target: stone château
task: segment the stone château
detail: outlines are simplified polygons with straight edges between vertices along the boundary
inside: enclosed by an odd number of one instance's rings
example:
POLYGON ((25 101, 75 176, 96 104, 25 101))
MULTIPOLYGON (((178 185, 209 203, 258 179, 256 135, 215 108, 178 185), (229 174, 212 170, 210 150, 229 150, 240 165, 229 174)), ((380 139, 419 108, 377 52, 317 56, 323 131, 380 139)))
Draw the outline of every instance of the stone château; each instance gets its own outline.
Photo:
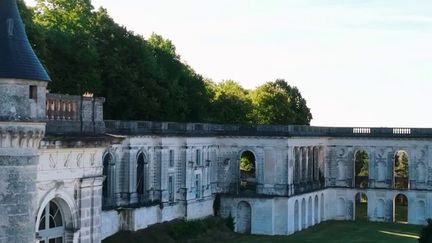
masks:
POLYGON ((76 96, 47 93, 46 88, 50 80, 28 42, 15 0, 0 0, 0 242, 97 242, 122 230, 139 230, 154 224, 179 218, 196 219, 215 214, 225 217, 234 216, 236 232, 273 235, 288 235, 327 220, 352 220, 356 218, 358 201, 367 202, 367 218, 372 221, 395 222, 399 203, 407 206, 407 223, 424 224, 426 219, 432 217, 432 129, 406 128, 367 128, 259 125, 255 126, 189 123, 103 120, 103 98, 76 96), (240 159, 246 153, 253 165, 253 170, 246 172, 240 170, 240 159))

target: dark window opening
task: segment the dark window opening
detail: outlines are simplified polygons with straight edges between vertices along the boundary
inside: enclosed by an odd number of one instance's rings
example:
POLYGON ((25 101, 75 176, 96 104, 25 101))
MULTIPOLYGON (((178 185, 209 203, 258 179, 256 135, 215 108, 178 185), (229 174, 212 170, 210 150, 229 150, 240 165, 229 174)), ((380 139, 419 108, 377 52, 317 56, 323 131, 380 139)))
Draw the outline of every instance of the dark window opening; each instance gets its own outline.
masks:
POLYGON ((33 85, 30 85, 29 90, 29 98, 33 100, 37 101, 37 86, 33 85))

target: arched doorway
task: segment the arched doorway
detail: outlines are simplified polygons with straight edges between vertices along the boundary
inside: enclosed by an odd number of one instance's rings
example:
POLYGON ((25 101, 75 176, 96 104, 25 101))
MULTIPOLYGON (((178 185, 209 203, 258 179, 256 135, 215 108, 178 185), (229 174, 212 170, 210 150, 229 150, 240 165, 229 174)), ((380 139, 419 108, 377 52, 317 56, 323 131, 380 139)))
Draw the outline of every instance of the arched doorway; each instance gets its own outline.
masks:
POLYGON ((37 238, 39 239, 39 243, 61 243, 65 242, 65 227, 64 214, 61 209, 59 204, 52 200, 47 204, 43 210, 41 215, 38 221, 39 222, 37 234, 37 238))
POLYGON ((141 152, 138 156, 137 158, 136 173, 136 190, 139 202, 144 202, 148 200, 148 192, 147 194, 148 186, 148 172, 147 163, 145 158, 144 153, 141 152))
POLYGON ((408 221, 408 198, 403 194, 398 194, 394 199, 394 222, 403 223, 407 223, 408 221))
POLYGON ((393 184, 395 189, 406 190, 404 189, 409 189, 409 171, 408 158, 408 154, 404 151, 397 151, 395 154, 394 162, 393 179, 393 184))
POLYGON ((256 190, 256 159, 254 154, 250 151, 245 151, 241 154, 240 159, 240 192, 253 194, 256 190))
POLYGON ((354 174, 354 184, 355 188, 367 188, 368 186, 369 174, 369 160, 367 152, 363 150, 360 150, 355 153, 354 163, 355 162, 354 174))
POLYGON ((236 217, 237 232, 242 233, 250 234, 251 232, 251 208, 250 204, 244 201, 242 201, 238 204, 237 211, 237 219, 236 217))
POLYGON ((299 213, 299 204, 297 200, 295 201, 294 210, 294 230, 295 232, 300 230, 299 213))
POLYGON ((355 220, 366 221, 368 220, 368 199, 365 193, 357 193, 355 196, 355 220))

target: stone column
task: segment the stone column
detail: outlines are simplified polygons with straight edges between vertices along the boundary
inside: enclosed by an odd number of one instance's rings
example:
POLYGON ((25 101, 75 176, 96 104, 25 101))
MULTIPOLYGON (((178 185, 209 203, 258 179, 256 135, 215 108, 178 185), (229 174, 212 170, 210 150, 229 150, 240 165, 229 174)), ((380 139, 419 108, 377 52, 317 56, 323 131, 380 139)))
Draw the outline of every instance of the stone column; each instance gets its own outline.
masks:
POLYGON ((101 201, 102 189, 103 177, 93 177, 91 178, 85 178, 81 180, 79 205, 80 205, 79 212, 80 210, 80 242, 85 243, 101 243, 101 201))
POLYGON ((45 131, 45 123, 38 123, 0 122, 0 242, 35 242, 36 192, 36 184, 37 166, 39 162, 38 148, 45 131))

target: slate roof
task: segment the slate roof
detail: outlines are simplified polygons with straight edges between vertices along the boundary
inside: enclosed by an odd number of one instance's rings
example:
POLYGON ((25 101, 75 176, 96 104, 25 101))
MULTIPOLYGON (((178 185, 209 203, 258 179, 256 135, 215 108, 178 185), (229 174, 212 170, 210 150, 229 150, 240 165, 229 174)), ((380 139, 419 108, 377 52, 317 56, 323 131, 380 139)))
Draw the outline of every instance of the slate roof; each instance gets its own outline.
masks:
POLYGON ((50 81, 50 78, 34 52, 28 40, 22 20, 18 10, 16 0, 0 0, 0 78, 5 78, 24 79, 42 81, 50 81))

